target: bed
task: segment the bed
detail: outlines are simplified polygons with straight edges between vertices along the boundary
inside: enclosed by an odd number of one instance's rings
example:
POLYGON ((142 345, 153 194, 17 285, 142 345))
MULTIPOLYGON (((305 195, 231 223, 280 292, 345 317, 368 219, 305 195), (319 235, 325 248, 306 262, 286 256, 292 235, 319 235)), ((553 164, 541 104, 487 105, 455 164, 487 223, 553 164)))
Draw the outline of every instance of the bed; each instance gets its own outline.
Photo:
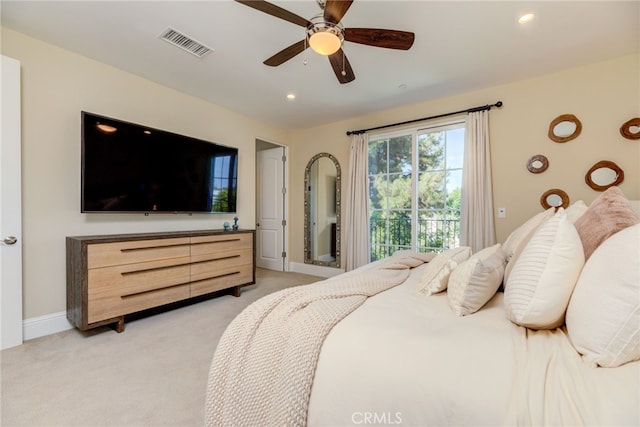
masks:
POLYGON ((578 201, 567 209, 541 211, 513 232, 505 242, 472 254, 464 246, 437 254, 418 254, 406 251, 322 282, 276 292, 252 304, 229 325, 216 350, 209 375, 205 414, 206 425, 292 425, 325 426, 364 425, 640 425, 640 219, 619 189, 613 186, 588 206, 578 201))

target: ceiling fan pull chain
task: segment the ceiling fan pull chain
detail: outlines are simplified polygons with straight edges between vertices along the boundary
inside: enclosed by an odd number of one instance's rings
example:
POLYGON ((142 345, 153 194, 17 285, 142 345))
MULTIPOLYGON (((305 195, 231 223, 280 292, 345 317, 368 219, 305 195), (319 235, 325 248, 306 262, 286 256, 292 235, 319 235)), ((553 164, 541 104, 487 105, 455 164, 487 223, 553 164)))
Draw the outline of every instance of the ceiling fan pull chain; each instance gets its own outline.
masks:
POLYGON ((345 54, 343 50, 342 52, 343 59, 342 64, 342 69, 341 74, 342 76, 346 76, 345 65, 345 54))

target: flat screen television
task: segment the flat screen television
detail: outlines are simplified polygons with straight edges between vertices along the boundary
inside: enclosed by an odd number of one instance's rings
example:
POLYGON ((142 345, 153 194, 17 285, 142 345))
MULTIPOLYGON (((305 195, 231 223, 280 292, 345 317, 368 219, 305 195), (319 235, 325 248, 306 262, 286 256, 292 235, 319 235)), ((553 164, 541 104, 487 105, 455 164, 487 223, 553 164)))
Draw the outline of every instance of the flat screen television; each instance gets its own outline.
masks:
POLYGON ((98 115, 82 111, 81 116, 82 153, 81 208, 82 213, 156 213, 236 213, 238 154, 238 149, 194 138, 98 115))

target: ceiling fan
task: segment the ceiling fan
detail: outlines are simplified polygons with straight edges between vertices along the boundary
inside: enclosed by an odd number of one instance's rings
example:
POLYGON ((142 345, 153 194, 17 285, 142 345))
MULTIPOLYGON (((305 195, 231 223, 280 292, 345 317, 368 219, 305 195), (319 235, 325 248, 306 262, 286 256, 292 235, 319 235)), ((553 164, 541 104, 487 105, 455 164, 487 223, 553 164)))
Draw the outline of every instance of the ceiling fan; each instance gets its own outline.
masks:
POLYGON ((321 54, 328 56, 331 65, 338 80, 342 84, 355 80, 355 75, 347 58, 342 49, 342 42, 347 41, 377 47, 404 50, 410 49, 413 44, 415 36, 412 32, 385 29, 365 28, 344 28, 340 22, 354 0, 316 0, 323 12, 308 20, 264 0, 235 0, 240 3, 273 16, 306 28, 306 38, 287 47, 264 61, 264 65, 273 66, 280 65, 304 51, 308 47, 321 54))

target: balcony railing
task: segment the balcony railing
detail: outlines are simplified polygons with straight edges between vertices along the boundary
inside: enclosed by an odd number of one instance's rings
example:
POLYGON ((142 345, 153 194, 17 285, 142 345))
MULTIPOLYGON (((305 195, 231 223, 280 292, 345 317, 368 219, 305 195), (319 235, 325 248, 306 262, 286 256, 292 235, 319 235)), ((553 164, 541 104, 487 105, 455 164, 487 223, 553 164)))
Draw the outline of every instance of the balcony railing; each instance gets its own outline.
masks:
MULTIPOLYGON (((405 249, 411 249, 412 232, 411 219, 399 218, 401 219, 370 219, 370 226, 371 262, 383 258, 398 250, 405 249)), ((421 252, 440 251, 459 246, 460 242, 460 218, 429 218, 418 220, 416 233, 417 239, 417 250, 421 252)))

